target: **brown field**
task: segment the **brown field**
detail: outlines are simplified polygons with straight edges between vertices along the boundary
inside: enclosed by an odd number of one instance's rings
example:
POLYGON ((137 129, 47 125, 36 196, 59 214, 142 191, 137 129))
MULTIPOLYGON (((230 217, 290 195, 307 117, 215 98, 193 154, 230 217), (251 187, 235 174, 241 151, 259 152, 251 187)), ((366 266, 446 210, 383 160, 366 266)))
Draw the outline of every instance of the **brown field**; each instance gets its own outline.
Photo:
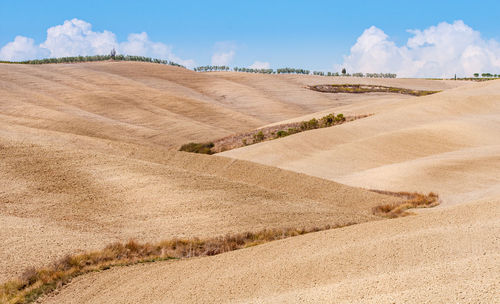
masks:
POLYGON ((96 63, 36 65, 0 65, 0 283, 19 277, 27 267, 41 268, 65 256, 102 249, 114 242, 157 242, 178 238, 209 238, 274 229, 305 229, 313 232, 318 227, 350 226, 302 235, 218 255, 119 267, 80 276, 42 299, 44 303, 198 303, 355 302, 359 303, 412 302, 493 302, 498 289, 500 206, 500 81, 478 83, 416 79, 370 79, 292 75, 265 75, 227 72, 195 73, 181 68, 136 62, 104 62, 96 63), (375 115, 333 127, 307 131, 209 156, 174 151, 187 142, 205 142, 260 128, 306 120, 332 113, 348 115, 375 115), (415 215, 390 220, 376 211, 401 203, 401 198, 384 191, 438 192, 443 203, 437 208, 411 210, 415 215), (337 83, 376 85, 443 92, 422 98, 388 93, 334 94, 311 91, 307 86, 337 83), (365 189, 383 190, 379 194, 365 189))

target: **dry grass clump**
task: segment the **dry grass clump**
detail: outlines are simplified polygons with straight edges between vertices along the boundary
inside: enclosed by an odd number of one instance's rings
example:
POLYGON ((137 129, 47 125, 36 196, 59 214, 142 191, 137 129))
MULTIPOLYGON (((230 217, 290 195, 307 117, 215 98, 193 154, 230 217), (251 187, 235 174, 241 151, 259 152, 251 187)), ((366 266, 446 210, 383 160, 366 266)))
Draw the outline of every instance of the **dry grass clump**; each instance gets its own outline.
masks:
POLYGON ((392 218, 400 217, 410 215, 411 213, 407 211, 408 209, 419 208, 426 208, 433 207, 439 204, 439 196, 432 192, 426 195, 425 194, 404 192, 395 192, 375 190, 370 190, 370 191, 387 195, 395 196, 404 199, 400 203, 380 205, 373 208, 373 214, 385 217, 392 218))
POLYGON ((155 244, 137 242, 132 240, 126 243, 114 243, 107 246, 102 250, 74 255, 69 255, 55 262, 51 266, 37 269, 33 268, 28 268, 20 278, 7 282, 0 286, 0 303, 16 304, 21 303, 31 303, 41 296, 49 293, 66 284, 76 277, 90 272, 106 270, 112 267, 167 260, 204 256, 211 256, 272 241, 319 231, 351 225, 356 223, 350 223, 343 225, 339 225, 297 229, 293 228, 279 229, 267 229, 257 232, 250 232, 205 239, 176 239, 163 241, 155 244))
POLYGON ((382 93, 395 93, 411 95, 416 96, 424 96, 434 94, 440 92, 439 91, 414 90, 402 88, 373 85, 349 84, 333 84, 331 85, 320 85, 310 86, 309 88, 316 91, 330 93, 371 93, 375 92, 382 93))
POLYGON ((188 152, 206 154, 213 154, 212 148, 214 147, 214 143, 211 142, 207 143, 194 143, 193 142, 186 144, 182 145, 179 151, 183 151, 188 152))

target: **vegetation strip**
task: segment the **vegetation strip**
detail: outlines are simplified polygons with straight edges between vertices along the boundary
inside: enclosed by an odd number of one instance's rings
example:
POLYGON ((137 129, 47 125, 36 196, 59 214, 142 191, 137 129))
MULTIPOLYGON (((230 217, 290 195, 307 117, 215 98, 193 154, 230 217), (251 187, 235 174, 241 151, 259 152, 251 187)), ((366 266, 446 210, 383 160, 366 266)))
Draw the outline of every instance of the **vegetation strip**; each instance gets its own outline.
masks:
MULTIPOLYGON (((494 75, 495 77, 477 78, 468 77, 460 78, 451 78, 447 80, 456 80, 473 81, 479 82, 486 81, 495 80, 500 79, 500 75, 494 75)), ((426 79, 433 80, 442 80, 444 79, 434 78, 428 78, 426 79)))
POLYGON ((98 61, 107 61, 111 60, 118 61, 131 61, 146 62, 162 64, 180 67, 186 68, 185 67, 172 61, 157 59, 141 56, 117 55, 95 55, 93 56, 84 56, 66 57, 54 58, 38 59, 23 61, 16 62, 10 61, 0 61, 0 63, 15 64, 41 64, 64 63, 93 62, 98 61))
MULTIPOLYGON (((67 284, 74 278, 84 274, 106 270, 112 267, 194 257, 212 256, 227 252, 258 245, 268 242, 325 230, 344 227, 356 224, 356 222, 349 222, 348 224, 298 229, 294 228, 274 229, 266 229, 256 232, 249 232, 210 238, 204 240, 196 238, 190 239, 176 239, 163 241, 155 244, 147 243, 139 243, 133 240, 123 244, 118 242, 107 246, 101 250, 82 254, 70 255, 58 260, 50 266, 41 268, 29 268, 17 279, 9 281, 0 286, 0 302, 12 304, 31 303, 43 295, 48 294, 67 284)), ((392 218, 410 215, 407 210, 411 208, 433 207, 439 204, 438 195, 431 192, 427 195, 416 193, 369 190, 378 193, 402 198, 401 202, 391 205, 381 205, 373 208, 373 214, 382 217, 392 218)))
POLYGON ((333 84, 331 85, 321 85, 309 86, 309 89, 320 92, 331 93, 374 93, 372 92, 381 93, 396 93, 409 95, 416 96, 424 96, 434 94, 441 91, 436 91, 414 90, 402 88, 382 86, 376 85, 352 84, 333 84))
POLYGON ((370 190, 370 191, 386 195, 395 196, 403 199, 402 201, 394 204, 390 204, 380 205, 373 208, 373 214, 389 218, 394 218, 410 215, 413 213, 408 212, 407 209, 420 208, 428 208, 436 206, 440 203, 438 195, 432 192, 426 195, 419 193, 381 191, 379 190, 370 190))
POLYGON ((38 269, 32 268, 27 269, 22 276, 18 279, 7 282, 0 286, 0 302, 12 304, 31 303, 41 296, 49 293, 69 283, 73 278, 87 273, 105 270, 117 266, 124 266, 165 260, 217 255, 222 253, 249 247, 272 241, 324 230, 352 225, 357 223, 348 223, 344 225, 339 225, 297 229, 267 229, 257 232, 250 232, 211 238, 203 240, 197 238, 189 239, 173 239, 154 244, 146 243, 142 244, 132 240, 124 244, 116 243, 109 245, 102 250, 88 253, 67 256, 57 261, 50 266, 38 269))
POLYGON ((308 121, 295 122, 262 128, 243 133, 228 136, 211 142, 203 143, 189 143, 182 146, 178 151, 207 154, 212 154, 230 150, 257 143, 275 139, 310 130, 321 128, 330 127, 370 116, 371 114, 351 116, 346 117, 342 114, 337 114, 331 113, 319 119, 314 118, 308 121))

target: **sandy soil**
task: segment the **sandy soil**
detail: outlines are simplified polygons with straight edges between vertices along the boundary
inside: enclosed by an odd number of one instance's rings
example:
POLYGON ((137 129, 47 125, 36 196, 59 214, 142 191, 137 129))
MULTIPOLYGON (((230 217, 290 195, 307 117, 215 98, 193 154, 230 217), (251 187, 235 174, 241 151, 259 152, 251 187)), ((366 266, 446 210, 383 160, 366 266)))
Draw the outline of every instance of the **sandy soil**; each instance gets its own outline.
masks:
POLYGON ((220 155, 248 160, 308 174, 355 186, 396 191, 402 190, 427 192, 432 191, 438 192, 446 205, 478 199, 500 193, 500 87, 499 81, 472 84, 429 96, 398 100, 382 99, 376 102, 362 102, 333 109, 336 113, 371 112, 373 116, 331 128, 320 129, 225 152, 220 155))
POLYGON ((83 276, 75 280, 58 294, 45 299, 45 303, 292 303, 497 303, 500 284, 500 244, 498 238, 500 231, 500 220, 497 216, 500 212, 500 200, 488 200, 465 204, 458 207, 433 210, 427 214, 393 220, 373 222, 288 239, 212 257, 128 267, 120 267, 100 273, 83 276))
POLYGON ((142 63, 100 63, 33 66, 0 64, 0 281, 16 276, 27 266, 47 263, 68 253, 100 248, 116 240, 154 241, 172 237, 217 235, 264 228, 363 222, 357 225, 301 236, 212 257, 118 268, 77 278, 69 286, 44 300, 48 303, 222 303, 332 302, 345 303, 421 303, 429 302, 494 303, 499 288, 500 210, 500 81, 477 83, 406 79, 364 79, 293 75, 257 75, 242 73, 196 73, 178 68, 142 63), (270 124, 298 120, 328 112, 376 115, 342 125, 303 133, 226 152, 219 156, 198 155, 171 151, 185 142, 206 140, 270 124), (376 204, 393 202, 393 198, 369 192, 353 186, 399 191, 435 191, 445 199, 441 207, 419 211, 417 215, 399 219, 375 221, 370 209, 376 204), (304 87, 309 84, 360 83, 445 91, 428 97, 371 94, 350 96, 313 92, 304 87))
MULTIPOLYGON (((306 89, 304 85, 327 81, 334 78, 315 76, 303 78, 291 75, 255 75, 244 73, 197 73, 185 69, 162 65, 133 62, 104 62, 96 63, 37 65, 16 65, 0 64, 0 121, 36 128, 131 143, 153 145, 175 149, 189 141, 205 141, 244 131, 272 123, 363 100, 369 96, 343 96, 327 95, 306 89)), ((463 84, 460 82, 446 82, 428 80, 419 85, 429 89, 440 89, 463 84)), ((412 81, 402 81, 401 85, 408 86, 412 81)), ((386 94, 387 98, 397 98, 393 95, 386 94)))
POLYGON ((224 158, 178 152, 164 152, 155 162, 92 152, 53 150, 36 146, 11 146, 1 145, 0 150, 0 178, 1 182, 0 203, 1 232, 0 279, 12 278, 30 265, 40 265, 80 249, 98 249, 114 241, 125 241, 132 239, 143 241, 157 241, 178 237, 204 237, 270 228, 309 227, 360 222, 376 219, 370 213, 371 208, 380 203, 394 201, 390 198, 325 180, 256 164, 224 158))
MULTIPOLYGON (((159 79, 177 76, 179 83, 197 75, 193 72, 150 64, 123 63, 113 64, 94 64, 51 65, 35 66, 1 65, 8 73, 1 73, 0 116, 0 190, 0 281, 18 276, 27 266, 39 266, 72 252, 102 248, 113 241, 126 241, 131 238, 141 241, 156 241, 176 237, 204 237, 276 227, 307 227, 361 222, 376 219, 369 211, 374 206, 394 199, 328 181, 253 163, 212 156, 190 154, 166 150, 171 142, 187 142, 192 134, 181 132, 196 124, 198 135, 217 134, 215 125, 198 124, 197 119, 206 119, 190 110, 190 103, 175 108, 178 101, 168 88, 161 92, 142 83, 148 72, 159 79), (168 101, 162 108, 155 104, 160 96, 168 101), (171 128, 171 119, 179 121, 179 129, 171 128), (171 108, 177 109, 178 114, 170 115, 171 108)), ((204 103, 198 110, 215 121, 228 124, 226 133, 248 125, 241 118, 245 115, 194 98, 192 103, 204 103)))

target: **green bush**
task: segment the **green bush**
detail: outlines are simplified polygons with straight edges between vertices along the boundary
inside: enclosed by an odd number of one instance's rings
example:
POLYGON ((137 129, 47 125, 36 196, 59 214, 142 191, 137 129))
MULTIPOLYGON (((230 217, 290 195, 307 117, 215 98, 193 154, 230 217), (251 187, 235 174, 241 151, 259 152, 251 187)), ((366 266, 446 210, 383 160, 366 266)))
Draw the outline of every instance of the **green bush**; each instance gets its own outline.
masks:
POLYGON ((282 137, 288 136, 289 134, 287 131, 281 130, 277 132, 276 135, 277 138, 282 137))
POLYGON ((260 142, 264 140, 265 138, 265 137, 262 131, 260 131, 254 135, 254 142, 260 142))
POLYGON ((182 145, 179 151, 204 154, 213 154, 215 153, 211 150, 214 146, 213 142, 207 143, 196 143, 192 142, 187 144, 182 145))
POLYGON ((336 120, 335 114, 332 113, 325 116, 320 119, 320 125, 323 127, 327 127, 332 125, 336 120))
POLYGON ((308 121, 302 122, 301 126, 301 130, 308 130, 315 129, 319 127, 319 123, 317 119, 314 118, 308 121))

